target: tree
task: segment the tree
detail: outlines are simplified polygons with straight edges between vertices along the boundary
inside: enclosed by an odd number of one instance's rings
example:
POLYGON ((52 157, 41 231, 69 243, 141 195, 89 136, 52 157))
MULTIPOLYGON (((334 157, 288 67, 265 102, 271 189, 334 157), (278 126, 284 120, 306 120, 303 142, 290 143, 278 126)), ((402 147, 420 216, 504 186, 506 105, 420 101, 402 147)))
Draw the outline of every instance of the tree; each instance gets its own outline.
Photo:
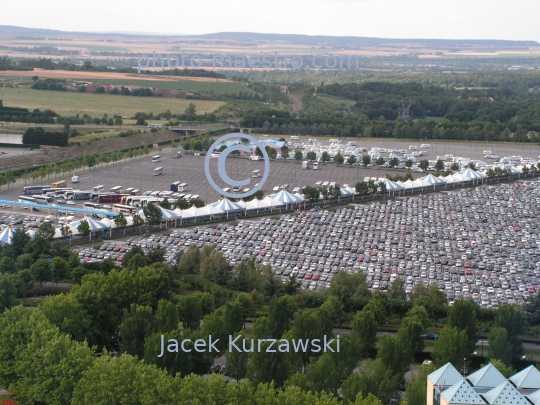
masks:
POLYGON ((399 165, 399 159, 397 157, 393 157, 393 158, 389 160, 389 164, 393 169, 394 167, 399 165))
POLYGON ((338 152, 334 155, 333 160, 334 162, 338 164, 342 164, 344 163, 344 159, 343 155, 339 152, 338 152))
POLYGON ((23 227, 19 227, 14 230, 11 241, 11 245, 13 252, 15 256, 19 256, 23 254, 26 245, 30 240, 30 236, 28 235, 23 227))
POLYGON ((366 182, 358 182, 359 183, 356 183, 355 188, 356 192, 362 197, 363 200, 363 196, 368 193, 368 189, 367 184, 366 182))
POLYGON ((171 205, 167 198, 164 198, 164 200, 160 202, 159 201, 159 206, 160 206, 165 209, 171 209, 171 205))
POLYGON ((46 222, 41 225, 38 229, 37 236, 42 238, 48 241, 52 241, 53 238, 55 234, 56 230, 52 224, 48 222, 46 222))
POLYGON ((467 168, 471 169, 472 170, 476 170, 476 164, 475 166, 474 162, 470 162, 467 166, 467 168))
POLYGON ((330 157, 330 156, 327 151, 323 151, 322 155, 321 156, 321 160, 324 164, 325 163, 329 162, 331 158, 330 157))
POLYGON ((289 296, 282 296, 284 297, 275 298, 270 301, 268 318, 271 326, 271 336, 277 339, 281 338, 284 332, 289 329, 294 315, 298 308, 293 298, 289 296))
POLYGON ((311 151, 306 154, 306 158, 311 161, 315 161, 316 159, 316 153, 313 151, 311 151))
POLYGON ((434 371, 435 371, 435 367, 431 364, 432 365, 423 365, 419 366, 417 375, 412 374, 412 381, 406 384, 405 386, 407 405, 426 405, 427 387, 427 376, 434 371))
POLYGON ((186 108, 184 113, 185 113, 187 121, 188 120, 192 120, 196 119, 196 106, 194 103, 190 103, 186 108))
POLYGON ((488 336, 489 348, 488 352, 491 359, 497 359, 501 361, 505 366, 511 366, 513 353, 512 346, 508 339, 508 334, 505 328, 497 327, 493 327, 490 331, 488 336))
POLYGON ((429 161, 426 159, 419 161, 419 167, 424 171, 426 171, 428 169, 429 165, 429 161))
POLYGON ((352 334, 359 339, 360 345, 360 352, 366 357, 368 357, 370 352, 374 350, 377 339, 376 335, 377 331, 377 324, 374 313, 365 309, 356 313, 352 323, 352 334))
POLYGON ((202 306, 200 298, 196 296, 188 296, 183 298, 182 298, 179 304, 179 316, 184 328, 194 330, 198 329, 200 325, 200 321, 202 317, 202 306))
POLYGON ((155 204, 151 202, 150 202, 143 208, 143 212, 146 218, 151 226, 158 224, 160 224, 162 220, 162 214, 161 210, 158 205, 155 204))
POLYGON ((375 162, 378 166, 381 166, 385 164, 385 161, 383 157, 379 157, 375 162))
POLYGON ((311 202, 315 202, 319 201, 320 195, 319 191, 317 188, 310 186, 306 186, 304 189, 304 195, 306 199, 307 199, 311 202))
POLYGON ((120 340, 120 349, 122 353, 127 353, 131 355, 136 356, 141 360, 144 356, 144 349, 145 339, 151 335, 155 330, 155 320, 152 312, 152 308, 148 306, 139 306, 135 304, 132 304, 129 311, 125 309, 123 315, 122 322, 119 328, 120 340))
MULTIPOLYGON (((245 378, 248 369, 249 359, 249 353, 242 351, 233 350, 227 352, 226 357, 226 361, 227 375, 232 378, 236 379, 237 383, 241 379, 245 378)), ((234 340, 239 334, 235 334, 233 338, 234 340)))
POLYGON ((363 155, 362 158, 362 163, 364 166, 364 167, 369 165, 370 163, 371 165, 371 156, 369 155, 363 155))
POLYGON ((437 366, 441 366, 449 362, 453 364, 456 368, 461 369, 460 365, 462 365, 465 358, 470 354, 468 350, 469 342, 465 330, 460 331, 454 327, 445 326, 440 332, 433 351, 432 356, 434 362, 437 366))
POLYGON ((51 279, 51 273, 49 263, 46 259, 37 259, 34 263, 30 268, 31 273, 34 280, 39 283, 40 287, 40 295, 44 294, 43 293, 43 284, 51 279))
POLYGON ((405 289, 405 283, 403 279, 398 277, 392 282, 388 291, 388 295, 390 299, 405 301, 407 296, 405 289))
POLYGON ((77 301, 75 297, 70 294, 62 294, 54 296, 49 296, 44 299, 42 304, 38 310, 43 313, 51 324, 59 328, 60 332, 69 334, 72 339, 81 342, 85 340, 91 326, 91 320, 81 304, 77 301))
POLYGON ((294 154, 294 159, 298 161, 302 160, 303 158, 303 153, 300 151, 296 151, 294 154))
POLYGON ((89 236, 91 233, 91 229, 89 224, 87 220, 86 219, 82 219, 83 220, 80 220, 78 226, 77 224, 77 229, 80 234, 84 237, 89 236))
POLYGON ((125 229, 127 225, 127 220, 121 211, 114 219, 114 222, 117 228, 122 229, 123 231, 124 237, 125 235, 125 229))
POLYGON ((502 305, 497 311, 493 326, 506 329, 509 343, 511 344, 512 360, 518 360, 523 354, 523 348, 521 340, 519 338, 525 331, 525 314, 522 309, 522 308, 516 305, 502 305))
POLYGON ((191 244, 187 250, 182 254, 178 263, 177 269, 178 273, 183 274, 199 274, 200 256, 200 251, 196 244, 191 244))
POLYGON ((184 210, 188 209, 191 207, 191 203, 187 200, 185 198, 181 198, 175 201, 174 207, 179 209, 184 210))
POLYGON ((413 160, 409 159, 405 162, 405 167, 410 168, 408 169, 412 168, 413 164, 414 164, 413 160))
POLYGON ((283 159, 287 159, 289 156, 289 150, 287 149, 282 149, 281 152, 281 156, 283 159))
POLYGON ((423 351, 425 346, 425 342, 422 336, 424 328, 420 320, 413 318, 403 322, 401 326, 398 331, 398 338, 407 352, 411 363, 413 360, 415 355, 420 355, 423 351))
POLYGON ((6 310, 9 309, 15 305, 15 301, 17 294, 17 280, 15 275, 11 274, 0 273, 0 314, 6 310))
POLYGON ((434 167, 435 170, 438 171, 443 171, 444 169, 444 162, 440 159, 438 159, 435 164, 434 167))
POLYGON ((456 172, 460 170, 460 167, 458 163, 456 162, 455 162, 451 165, 450 170, 455 173, 456 172))
POLYGON ((356 163, 357 161, 357 159, 355 155, 351 154, 347 160, 347 164, 352 165, 356 163))
POLYGON ((143 224, 144 226, 145 220, 137 213, 136 213, 132 215, 133 224, 134 226, 138 226, 141 228, 143 224))
POLYGON ((472 353, 475 349, 478 341, 478 323, 476 314, 478 306, 473 300, 459 300, 454 303, 454 305, 448 309, 448 319, 447 324, 451 327, 455 327, 460 331, 464 330, 468 338, 469 343, 468 348, 468 354, 472 353))
POLYGON ((200 208, 205 206, 205 204, 203 200, 199 198, 192 198, 194 199, 190 199, 189 203, 190 201, 191 206, 195 206, 196 208, 200 208))

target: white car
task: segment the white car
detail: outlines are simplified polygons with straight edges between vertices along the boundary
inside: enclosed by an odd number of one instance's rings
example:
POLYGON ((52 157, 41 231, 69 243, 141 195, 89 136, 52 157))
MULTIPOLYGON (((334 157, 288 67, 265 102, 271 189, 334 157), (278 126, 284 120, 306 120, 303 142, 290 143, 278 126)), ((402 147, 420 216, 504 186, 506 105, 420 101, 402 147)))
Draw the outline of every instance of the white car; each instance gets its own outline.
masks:
POLYGON ((69 205, 76 205, 76 203, 72 201, 67 201, 66 204, 69 205))

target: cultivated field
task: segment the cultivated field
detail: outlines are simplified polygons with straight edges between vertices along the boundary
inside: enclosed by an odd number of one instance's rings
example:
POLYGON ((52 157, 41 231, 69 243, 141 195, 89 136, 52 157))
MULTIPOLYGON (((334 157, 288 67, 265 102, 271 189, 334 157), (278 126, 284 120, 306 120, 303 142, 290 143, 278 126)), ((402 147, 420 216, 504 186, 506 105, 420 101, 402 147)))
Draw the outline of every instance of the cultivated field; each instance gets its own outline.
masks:
POLYGON ((16 88, 0 88, 0 98, 5 106, 27 108, 31 110, 36 108, 42 110, 51 109, 62 115, 78 115, 88 114, 95 117, 99 117, 106 113, 110 116, 117 114, 131 117, 137 112, 152 112, 156 114, 168 110, 174 113, 182 113, 191 102, 195 103, 198 113, 210 112, 214 111, 225 103, 216 101, 178 99, 174 98, 142 97, 101 94, 66 92, 45 91, 16 88))

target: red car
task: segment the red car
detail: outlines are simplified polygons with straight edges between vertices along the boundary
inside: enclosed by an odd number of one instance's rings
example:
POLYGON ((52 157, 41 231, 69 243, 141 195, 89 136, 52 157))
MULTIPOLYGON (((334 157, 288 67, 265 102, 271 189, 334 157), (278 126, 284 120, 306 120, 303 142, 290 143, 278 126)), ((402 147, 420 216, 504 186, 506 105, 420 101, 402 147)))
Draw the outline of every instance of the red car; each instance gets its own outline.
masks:
POLYGON ((119 256, 116 260, 118 262, 122 262, 123 260, 123 256, 119 256))
POLYGON ((120 248, 119 252, 121 253, 125 253, 127 250, 127 248, 125 247, 121 247, 123 248, 120 248))

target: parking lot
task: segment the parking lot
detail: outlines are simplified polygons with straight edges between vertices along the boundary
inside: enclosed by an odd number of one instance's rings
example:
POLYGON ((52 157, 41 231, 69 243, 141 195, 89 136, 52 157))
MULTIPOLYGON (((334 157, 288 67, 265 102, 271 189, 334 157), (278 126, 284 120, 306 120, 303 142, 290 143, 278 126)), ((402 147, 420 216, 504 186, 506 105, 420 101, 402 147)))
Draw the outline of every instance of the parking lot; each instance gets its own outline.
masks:
POLYGON ((319 210, 303 211, 296 215, 283 215, 276 219, 265 218, 254 221, 240 221, 237 226, 222 224, 215 229, 203 226, 184 230, 175 230, 168 236, 151 235, 147 238, 135 238, 125 242, 118 242, 108 251, 109 245, 100 252, 90 248, 79 249, 80 260, 95 261, 109 256, 121 263, 124 251, 135 243, 147 250, 158 244, 167 248, 166 260, 173 264, 179 251, 194 243, 201 247, 206 243, 215 244, 233 266, 253 256, 258 263, 270 265, 285 280, 295 273, 304 288, 321 289, 329 286, 334 274, 340 269, 352 273, 361 271, 365 273, 369 285, 373 291, 388 289, 391 282, 398 277, 404 279, 407 293, 422 282, 427 286, 436 285, 447 294, 450 303, 456 300, 471 298, 484 307, 495 307, 508 303, 522 304, 530 295, 537 292, 540 263, 538 248, 540 244, 540 223, 535 216, 540 200, 540 180, 485 186, 470 189, 393 199, 384 203, 374 202, 354 205, 354 208, 339 208, 336 212, 319 210))

